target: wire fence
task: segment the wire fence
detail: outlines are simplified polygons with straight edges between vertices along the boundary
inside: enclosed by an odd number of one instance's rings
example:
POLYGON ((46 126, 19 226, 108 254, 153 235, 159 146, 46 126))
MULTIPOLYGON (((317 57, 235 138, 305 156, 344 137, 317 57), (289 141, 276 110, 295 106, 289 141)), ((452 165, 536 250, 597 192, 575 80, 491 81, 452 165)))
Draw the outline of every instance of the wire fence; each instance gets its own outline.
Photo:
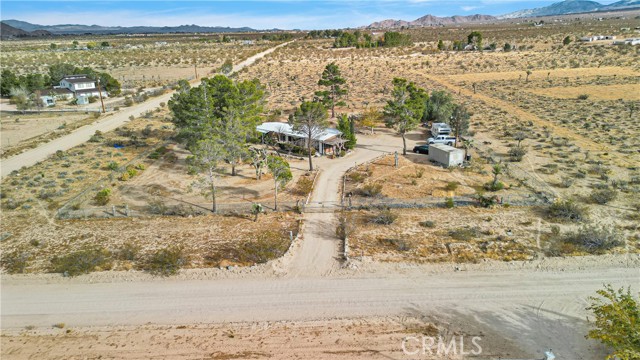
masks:
MULTIPOLYGON (((74 219, 115 218, 136 217, 171 216, 185 217, 202 215, 214 213, 212 203, 192 203, 176 200, 174 200, 168 202, 155 200, 146 205, 139 206, 124 204, 90 207, 75 209, 69 208, 58 211, 58 218, 67 220, 74 219)), ((216 204, 216 214, 228 215, 239 214, 251 214, 253 208, 254 202, 243 202, 241 203, 220 203, 216 204)), ((294 201, 278 202, 277 209, 273 201, 265 202, 258 202, 262 206, 265 212, 270 212, 274 211, 283 212, 302 212, 305 206, 303 200, 294 201)))

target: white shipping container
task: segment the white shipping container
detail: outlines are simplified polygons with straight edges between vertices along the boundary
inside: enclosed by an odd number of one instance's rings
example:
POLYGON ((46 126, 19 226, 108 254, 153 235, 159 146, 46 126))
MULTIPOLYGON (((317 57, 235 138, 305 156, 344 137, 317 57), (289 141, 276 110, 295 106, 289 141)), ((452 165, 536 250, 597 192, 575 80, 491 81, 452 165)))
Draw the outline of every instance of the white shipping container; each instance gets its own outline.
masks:
POLYGON ((464 150, 460 149, 450 146, 442 144, 433 144, 429 146, 429 160, 437 162, 445 166, 445 167, 456 166, 462 164, 464 160, 464 150))

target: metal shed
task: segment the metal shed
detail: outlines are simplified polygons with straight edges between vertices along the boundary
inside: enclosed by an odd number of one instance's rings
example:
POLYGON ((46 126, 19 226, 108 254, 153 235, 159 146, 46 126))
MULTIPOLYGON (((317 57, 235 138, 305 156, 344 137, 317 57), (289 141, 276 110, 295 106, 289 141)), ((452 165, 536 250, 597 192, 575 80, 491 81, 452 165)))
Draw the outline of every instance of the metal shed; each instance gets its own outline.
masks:
POLYGON ((448 145, 440 144, 432 144, 429 148, 429 160, 437 162, 445 166, 445 167, 456 166, 462 164, 464 160, 464 150, 453 147, 448 145))

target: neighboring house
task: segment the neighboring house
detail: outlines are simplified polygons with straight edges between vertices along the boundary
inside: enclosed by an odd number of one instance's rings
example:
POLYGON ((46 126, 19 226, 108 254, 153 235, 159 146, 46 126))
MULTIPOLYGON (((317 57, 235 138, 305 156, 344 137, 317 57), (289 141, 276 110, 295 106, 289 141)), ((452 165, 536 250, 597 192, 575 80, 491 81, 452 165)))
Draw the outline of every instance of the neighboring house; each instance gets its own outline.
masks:
POLYGON ((55 97, 59 99, 69 99, 76 98, 80 104, 84 104, 88 103, 88 98, 92 96, 99 97, 101 92, 103 97, 107 97, 108 95, 104 88, 99 91, 95 81, 86 75, 80 74, 78 75, 65 75, 58 86, 54 86, 53 88, 46 91, 46 92, 55 94, 55 97))
MULTIPOLYGON (((291 143, 307 148, 307 137, 304 133, 293 131, 292 126, 286 123, 274 122, 267 122, 257 126, 256 130, 262 134, 262 138, 264 143, 264 135, 271 136, 280 143, 291 143)), ((325 128, 322 133, 314 137, 312 146, 316 149, 317 153, 321 155, 329 155, 338 153, 344 149, 344 144, 346 140, 342 139, 342 132, 336 129, 325 128)))

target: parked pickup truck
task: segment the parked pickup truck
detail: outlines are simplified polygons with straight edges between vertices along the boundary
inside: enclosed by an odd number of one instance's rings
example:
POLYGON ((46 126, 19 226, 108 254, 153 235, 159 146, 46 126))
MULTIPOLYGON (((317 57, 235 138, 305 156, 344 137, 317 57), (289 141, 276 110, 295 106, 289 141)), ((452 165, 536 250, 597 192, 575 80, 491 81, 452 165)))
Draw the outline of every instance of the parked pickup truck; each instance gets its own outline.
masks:
POLYGON ((443 144, 451 146, 455 143, 455 137, 454 137, 442 135, 440 136, 428 138, 427 142, 430 144, 443 144))

